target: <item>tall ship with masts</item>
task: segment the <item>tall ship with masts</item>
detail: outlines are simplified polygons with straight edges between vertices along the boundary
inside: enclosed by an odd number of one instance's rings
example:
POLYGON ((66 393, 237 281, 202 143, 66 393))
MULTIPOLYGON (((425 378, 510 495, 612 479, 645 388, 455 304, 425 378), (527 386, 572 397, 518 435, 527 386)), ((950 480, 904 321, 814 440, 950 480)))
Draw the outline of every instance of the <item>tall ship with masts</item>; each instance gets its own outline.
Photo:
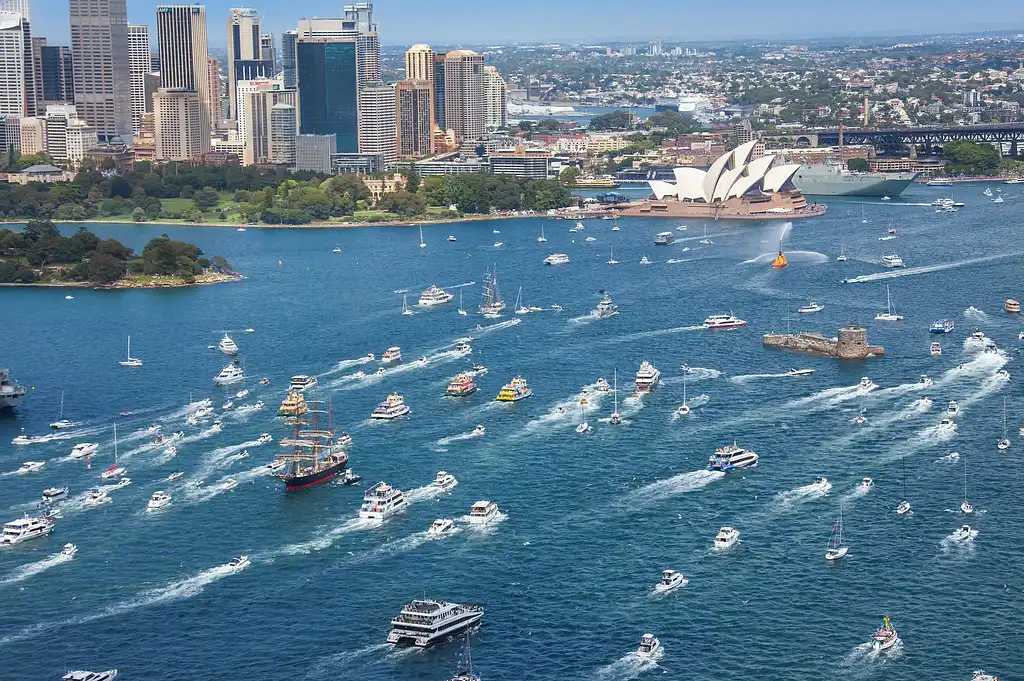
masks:
POLYGON ((308 412, 295 418, 295 437, 280 440, 281 449, 275 457, 286 464, 281 472, 273 475, 284 482, 288 491, 296 490, 325 482, 344 470, 349 458, 347 453, 335 441, 336 430, 333 421, 333 413, 329 402, 325 411, 323 401, 307 401, 308 412))
POLYGON ((505 310, 505 304, 501 295, 498 283, 495 263, 493 271, 488 270, 484 280, 482 301, 478 311, 486 317, 497 317, 505 310))

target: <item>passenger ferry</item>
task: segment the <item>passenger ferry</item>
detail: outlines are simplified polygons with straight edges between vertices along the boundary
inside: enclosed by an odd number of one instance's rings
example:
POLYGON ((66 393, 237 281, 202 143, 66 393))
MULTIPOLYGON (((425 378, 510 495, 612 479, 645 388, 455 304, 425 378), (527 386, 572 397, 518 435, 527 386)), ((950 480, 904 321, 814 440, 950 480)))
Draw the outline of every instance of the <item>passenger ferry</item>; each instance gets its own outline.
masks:
POLYGON ((435 306, 445 304, 451 302, 454 298, 454 294, 449 293, 440 288, 435 285, 432 285, 422 293, 419 301, 419 305, 424 306, 435 306))
POLYGON ((54 524, 52 520, 39 517, 27 517, 4 524, 0 539, 0 544, 16 544, 47 535, 52 531, 54 524))
POLYGON ((881 264, 887 268, 901 268, 905 266, 904 262, 900 256, 895 253, 883 255, 881 259, 881 264))
POLYGON ((316 376, 296 375, 291 378, 291 382, 289 386, 289 392, 296 392, 300 393, 305 391, 318 385, 318 380, 316 376))
POLYGON ((361 518, 383 520, 406 509, 407 503, 403 493, 399 490, 392 487, 385 482, 380 482, 369 488, 364 495, 364 501, 357 516, 361 518))
POLYGON ((545 258, 544 263, 548 265, 561 265, 569 263, 569 255, 562 253, 556 253, 545 258))
POLYGON ((929 332, 933 334, 943 334, 950 333, 955 329, 955 324, 953 320, 941 319, 933 322, 929 328, 929 332))
POLYGON ((637 396, 651 392, 660 379, 661 372, 650 362, 645 360, 641 364, 636 374, 636 390, 637 396))
POLYGON ((454 377, 449 384, 446 391, 446 395, 459 397, 463 396, 467 396, 477 391, 477 387, 473 381, 472 377, 463 373, 454 377))
POLYGON ((1004 311, 1008 313, 1021 313, 1021 305, 1019 301, 1014 299, 1007 299, 1004 303, 1004 311))
POLYGON ((759 457, 754 451, 740 448, 735 443, 717 449, 709 458, 706 470, 728 472, 739 468, 756 467, 758 463, 759 457))
POLYGON ((737 318, 731 314, 727 315, 723 314, 711 315, 706 318, 703 323, 704 328, 715 330, 736 328, 746 326, 747 322, 737 318))
POLYGON ((479 622, 485 612, 480 606, 465 605, 430 599, 417 599, 404 606, 399 616, 391 620, 392 629, 387 638, 387 643, 394 644, 406 643, 423 648, 431 646, 460 634, 479 622))
POLYGON ((655 236, 654 241, 654 245, 668 245, 675 242, 675 233, 668 231, 666 232, 659 233, 655 236))
POLYGON ((495 502, 484 500, 475 502, 472 506, 469 518, 469 522, 473 524, 487 524, 497 516, 499 511, 498 506, 495 502))
POLYGON ((411 411, 410 407, 404 403, 404 397, 396 393, 391 393, 384 402, 379 403, 371 415, 372 418, 390 420, 406 415, 411 411))
POLYGON ((496 399, 497 401, 514 402, 527 398, 533 394, 532 390, 528 385, 525 379, 520 376, 516 376, 509 384, 503 386, 496 399))
POLYGON ((279 409, 279 415, 293 417, 297 417, 305 414, 308 410, 304 395, 302 393, 293 391, 288 393, 285 399, 283 400, 279 409))
POLYGON ((401 351, 399 346, 394 346, 387 349, 383 354, 381 360, 384 363, 390 363, 399 362, 402 360, 401 355, 401 351))

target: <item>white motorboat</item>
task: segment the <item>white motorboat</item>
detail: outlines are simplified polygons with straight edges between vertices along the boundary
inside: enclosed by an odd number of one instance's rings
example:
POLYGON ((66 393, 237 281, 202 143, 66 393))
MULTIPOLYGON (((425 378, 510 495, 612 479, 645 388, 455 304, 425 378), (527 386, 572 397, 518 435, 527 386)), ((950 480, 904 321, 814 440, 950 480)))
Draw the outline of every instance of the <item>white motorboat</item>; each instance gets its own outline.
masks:
POLYGON ((484 426, 478 424, 472 432, 472 435, 477 437, 485 435, 486 431, 484 426))
POLYGON ((156 491, 153 494, 147 504, 147 510, 152 511, 167 507, 172 503, 172 495, 164 491, 156 491))
POLYGON ((887 311, 883 313, 880 313, 875 316, 876 321, 896 322, 901 321, 905 318, 901 315, 896 314, 891 298, 889 287, 888 284, 886 288, 887 292, 887 311))
POLYGON ((950 400, 947 407, 946 414, 951 417, 957 416, 960 412, 960 408, 957 402, 953 400, 950 400))
POLYGON ((883 618, 883 627, 872 634, 871 641, 871 646, 876 653, 884 651, 896 645, 899 641, 897 632, 892 626, 889 617, 887 616, 883 618))
POLYGON ((815 373, 816 369, 790 369, 787 373, 788 376, 794 376, 792 377, 811 375, 815 373))
POLYGON ((682 573, 669 569, 663 571, 662 578, 656 586, 655 591, 661 593, 666 593, 688 584, 688 580, 682 573))
POLYGON ((1001 195, 997 195, 992 201, 993 203, 1000 204, 1004 202, 1004 200, 1002 196, 1001 195))
POLYGON ((968 541, 972 538, 973 530, 968 524, 964 524, 951 535, 952 540, 958 542, 963 542, 968 541))
POLYGON ((245 331, 247 332, 245 333, 251 334, 255 332, 255 329, 251 328, 247 328, 245 331))
POLYGON ((226 566, 233 571, 240 571, 251 565, 251 561, 247 555, 240 555, 233 558, 226 566))
POLYGON ((934 386, 934 381, 931 379, 926 374, 922 374, 919 381, 918 385, 919 385, 923 388, 928 388, 934 386))
POLYGON ((54 523, 51 519, 40 517, 27 517, 5 523, 0 534, 0 545, 6 544, 12 545, 47 535, 52 531, 54 523))
POLYGON ((590 236, 588 236, 583 240, 588 243, 597 241, 596 237, 590 236))
POLYGON ((859 389, 866 390, 875 389, 873 388, 878 387, 867 377, 862 377, 859 382, 858 387, 859 389))
POLYGON ((450 303, 454 298, 454 294, 449 293, 440 288, 435 285, 430 285, 421 295, 418 304, 422 306, 435 306, 450 303))
POLYGON ((271 443, 275 440, 269 433, 262 433, 256 442, 260 445, 271 443))
POLYGON ((725 330, 747 326, 747 322, 737 318, 731 314, 716 314, 710 315, 703 321, 703 327, 712 330, 725 330))
POLYGON ((500 248, 504 246, 504 243, 501 241, 496 241, 493 245, 494 248, 500 248))
POLYGON ((17 445, 26 445, 40 443, 48 441, 47 437, 39 436, 28 436, 21 434, 12 439, 12 444, 17 445))
POLYGON ((952 431, 957 429, 957 425, 950 417, 945 417, 940 420, 938 427, 941 430, 952 431))
POLYGON ((618 309, 609 296, 605 295, 599 302, 595 310, 591 311, 590 316, 597 319, 604 319, 618 314, 618 309))
POLYGON ((221 483, 222 488, 226 491, 233 489, 237 487, 238 483, 237 478, 229 477, 224 479, 221 483))
POLYGON ((34 473, 40 471, 45 465, 46 461, 25 461, 17 471, 20 474, 34 473))
POLYGON ((291 376, 288 392, 292 392, 301 393, 305 391, 318 386, 318 380, 316 376, 299 375, 291 376))
POLYGON ((51 503, 67 497, 69 490, 67 487, 54 487, 45 489, 42 494, 42 501, 45 503, 51 503))
MULTIPOLYGON (((110 681, 116 677, 118 673, 117 669, 112 669, 99 672, 95 672, 78 670, 67 672, 62 678, 63 681, 110 681)), ((238 231, 245 231, 244 228, 239 228, 238 231)))
POLYGON ((652 261, 645 255, 644 255, 639 262, 640 265, 651 265, 652 261))
POLYGON ((451 531, 454 527, 454 522, 450 519, 443 518, 441 519, 436 519, 430 526, 427 531, 428 535, 439 536, 451 531))
POLYGON ((942 352, 941 344, 938 342, 933 342, 930 347, 930 354, 933 356, 941 356, 942 352))
POLYGON ((382 355, 381 362, 386 364, 400 362, 401 360, 401 352, 400 347, 394 346, 387 349, 382 355))
POLYGON ((219 341, 218 346, 219 351, 226 355, 233 356, 239 354, 239 349, 237 345, 226 332, 225 336, 219 341))
POLYGON ((231 409, 234 405, 233 401, 229 399, 229 400, 225 401, 222 406, 222 410, 226 411, 231 409))
POLYGON ((231 385, 237 383, 242 382, 244 378, 244 373, 240 363, 236 359, 222 369, 220 373, 213 379, 214 385, 222 386, 231 385))
POLYGON ((369 488, 364 495, 364 502, 360 508, 358 516, 365 519, 383 520, 397 513, 404 511, 408 504, 403 492, 381 481, 369 488))
POLYGON ((397 393, 391 393, 384 402, 379 403, 372 413, 370 417, 374 419, 391 420, 405 415, 411 412, 410 407, 404 403, 404 397, 397 393))
POLYGON ((100 488, 100 489, 91 490, 84 501, 85 506, 96 506, 111 502, 112 500, 108 495, 105 489, 100 488))
POLYGON ((476 502, 472 505, 469 518, 469 522, 473 524, 482 525, 487 524, 496 518, 499 512, 498 505, 494 502, 484 500, 476 502))
POLYGON ((433 485, 437 488, 445 491, 449 491, 459 484, 458 483, 457 479, 451 474, 445 471, 439 471, 436 476, 433 485))
POLYGON ((61 556, 69 558, 73 558, 77 554, 78 550, 75 544, 71 543, 66 543, 62 548, 59 554, 61 556))
POLYGON ((825 306, 814 301, 810 301, 807 305, 802 306, 797 309, 797 312, 801 314, 807 314, 819 312, 823 310, 825 306))
POLYGON ((988 674, 983 670, 975 670, 972 677, 971 681, 999 681, 998 677, 993 675, 988 674))
POLYGON ((821 494, 825 494, 832 489, 832 484, 825 476, 817 476, 814 483, 810 484, 810 490, 813 492, 817 492, 821 494))
POLYGON ((729 548, 736 544, 739 540, 740 532, 734 528, 730 527, 722 527, 716 535, 714 539, 713 547, 720 550, 729 548))
POLYGON ((569 256, 564 253, 553 253, 543 260, 545 265, 563 265, 569 263, 569 256))
POLYGON ((175 471, 167 476, 167 481, 173 481, 183 476, 185 472, 181 471, 175 471))
POLYGON ((870 489, 873 485, 873 479, 869 477, 864 477, 860 483, 860 487, 863 489, 870 489))
POLYGON ((654 657, 656 653, 660 650, 661 645, 659 639, 650 633, 645 633, 641 638, 636 654, 640 658, 650 659, 654 657))
POLYGON ((338 246, 334 247, 331 252, 336 254, 338 253, 342 253, 342 249, 338 246))
POLYGON ((346 468, 343 472, 339 479, 342 485, 350 486, 359 484, 362 477, 354 473, 351 468, 346 468))
POLYGON ((127 352, 126 359, 119 362, 120 366, 136 368, 144 366, 141 359, 131 357, 131 339, 128 335, 127 342, 127 352))
POLYGON ((456 242, 457 240, 455 236, 453 235, 449 235, 447 239, 448 242, 456 242))
POLYGON ((987 188, 981 193, 987 197, 992 197, 993 195, 991 188, 987 188))
POLYGON ((880 262, 885 268, 901 268, 905 266, 904 262, 900 256, 895 253, 892 253, 887 255, 883 255, 880 262))
POLYGON ((842 505, 840 505, 840 515, 834 526, 826 547, 825 556, 826 560, 833 561, 839 560, 847 555, 849 549, 845 544, 843 538, 843 526, 842 505))

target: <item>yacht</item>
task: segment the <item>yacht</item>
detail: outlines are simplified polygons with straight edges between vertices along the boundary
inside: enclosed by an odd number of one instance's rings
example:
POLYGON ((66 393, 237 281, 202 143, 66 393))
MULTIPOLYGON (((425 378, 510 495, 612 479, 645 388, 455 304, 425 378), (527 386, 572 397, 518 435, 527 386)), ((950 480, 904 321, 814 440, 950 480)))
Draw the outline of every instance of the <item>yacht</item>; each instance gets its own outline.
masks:
POLYGON ((473 524, 486 524, 492 521, 499 513, 498 505, 494 502, 483 500, 476 502, 472 505, 469 518, 469 522, 473 524))
POLYGON ((611 392, 612 387, 607 381, 604 377, 599 377, 592 387, 598 392, 611 392))
POLYGON ((436 536, 440 536, 453 530, 454 526, 454 522, 450 519, 436 519, 430 526, 427 531, 428 535, 436 536))
MULTIPOLYGON (((971 338, 975 340, 984 341, 985 339, 985 334, 979 328, 975 327, 971 334, 971 338)), ((978 310, 971 305, 968 309, 969 312, 981 312, 978 310)))
POLYGON ((87 506, 98 506, 112 501, 105 489, 98 489, 92 490, 88 493, 84 503, 87 506))
POLYGON ((544 227, 542 223, 541 230, 541 235, 535 240, 539 243, 543 243, 547 241, 547 240, 544 233, 544 227))
POLYGON ((529 397, 534 393, 528 385, 525 379, 520 376, 516 376, 510 383, 502 387, 496 399, 497 401, 508 402, 515 402, 529 397))
MULTIPOLYGON (((302 393, 290 391, 280 405, 278 414, 282 416, 291 417, 300 417, 308 411, 308 406, 302 393)), ((239 411, 250 411, 249 407, 247 406, 239 409, 239 411)))
POLYGON ((974 513, 973 505, 969 502, 967 494, 967 466, 966 457, 964 457, 964 500, 960 506, 961 511, 966 515, 970 515, 974 513))
POLYGON ((881 264, 887 268, 901 268, 905 266, 904 262, 900 256, 895 253, 892 253, 887 255, 883 255, 881 259, 881 264))
POLYGON ((809 487, 811 492, 817 492, 821 494, 824 494, 828 492, 832 489, 832 483, 823 476, 817 476, 814 482, 809 487))
POLYGON ((937 342, 933 342, 930 347, 930 354, 933 356, 941 356, 942 352, 941 344, 937 342))
POLYGON ((640 265, 651 265, 652 261, 645 255, 644 255, 639 262, 640 265))
POLYGON ((826 547, 825 556, 826 560, 833 561, 839 560, 848 554, 848 549, 843 539, 843 528, 842 505, 840 505, 840 515, 834 526, 826 547))
POLYGON ((664 571, 661 579, 655 588, 655 592, 663 593, 671 591, 687 584, 689 580, 681 573, 670 569, 664 571))
POLYGON ((435 285, 432 285, 422 293, 418 304, 422 306, 435 306, 450 303, 454 298, 454 294, 449 293, 440 288, 435 285))
MULTIPOLYGON (((1001 451, 1008 450, 1011 446, 1011 442, 1007 436, 1006 417, 1006 400, 1004 396, 1003 401, 1003 426, 1002 439, 998 440, 997 445, 997 449, 1001 451)), ((1008 372, 1007 377, 1008 379, 1008 372)))
POLYGON ((45 503, 51 503, 66 497, 69 491, 68 487, 60 487, 58 488, 48 488, 43 491, 42 496, 42 501, 45 503))
POLYGON ((39 472, 45 465, 46 461, 25 461, 17 471, 19 474, 23 474, 39 472))
MULTIPOLYGON (((118 673, 117 669, 105 670, 107 671, 96 672, 77 670, 67 672, 62 678, 63 681, 110 681, 116 677, 118 673)), ((239 228, 239 231, 244 231, 244 228, 239 228)))
POLYGON ((403 294, 403 299, 402 316, 412 316, 416 313, 408 307, 407 300, 407 296, 403 294))
POLYGON ((458 241, 454 235, 450 235, 447 237, 447 241, 452 242, 458 241))
POLYGON ((992 201, 994 203, 1000 204, 1004 202, 1004 200, 1002 196, 1001 195, 997 195, 992 201))
POLYGON ((707 470, 712 471, 721 471, 726 472, 741 468, 757 467, 759 456, 752 450, 740 448, 734 443, 717 449, 708 459, 707 470))
POLYGON ((787 373, 788 376, 796 377, 801 376, 812 375, 815 373, 816 369, 797 369, 793 368, 795 369, 790 369, 787 373))
POLYGON ((704 328, 714 330, 736 328, 746 326, 747 322, 737 318, 731 314, 717 314, 708 316, 703 323, 704 328))
POLYGON ((883 626, 873 634, 871 638, 871 644, 874 651, 879 652, 889 649, 899 642, 897 631, 892 626, 889 617, 887 616, 883 618, 883 626))
POLYGON ((948 404, 946 412, 948 416, 955 416, 959 414, 960 408, 957 402, 951 399, 948 404))
POLYGON ((878 386, 873 383, 869 377, 862 377, 859 382, 857 388, 864 390, 868 390, 873 389, 878 386))
POLYGON ((45 442, 49 440, 42 436, 28 436, 21 434, 12 439, 12 444, 17 445, 26 445, 45 442))
POLYGON ((797 309, 797 312, 801 314, 806 314, 819 312, 824 309, 824 305, 818 303, 814 301, 810 301, 807 305, 802 306, 797 309))
POLYGON ((408 414, 411 410, 409 406, 405 404, 403 395, 392 393, 383 402, 379 403, 372 413, 370 418, 389 420, 397 418, 408 414))
POLYGON ((973 532, 972 528, 969 525, 965 524, 952 533, 952 537, 953 541, 961 542, 970 540, 973 532))
POLYGON ((841 241, 841 250, 840 255, 836 257, 837 262, 845 262, 848 260, 848 256, 845 254, 844 245, 841 241))
POLYGON ((147 504, 147 510, 150 511, 161 509, 171 504, 172 498, 170 494, 164 491, 155 491, 147 504))
POLYGON ((929 332, 935 334, 943 334, 950 333, 955 329, 955 324, 953 320, 943 319, 939 319, 932 323, 929 328, 929 332))
POLYGON ((613 316, 617 314, 617 306, 613 304, 613 303, 609 296, 605 296, 599 302, 595 310, 592 311, 590 316, 601 319, 613 316))
POLYGON ((77 554, 78 550, 76 545, 72 543, 66 543, 62 548, 59 555, 63 557, 72 558, 77 554))
POLYGON ((544 260, 544 264, 551 265, 563 265, 569 263, 569 255, 562 253, 556 253, 549 256, 544 260))
POLYGON ((227 355, 232 356, 239 354, 239 349, 236 343, 230 338, 228 334, 226 334, 219 342, 218 347, 219 351, 227 355))
POLYGON ((445 471, 439 471, 436 476, 433 485, 437 488, 445 491, 449 491, 459 484, 458 483, 457 479, 451 474, 445 471))
POLYGON ((654 245, 668 245, 675 242, 675 233, 668 231, 670 232, 665 232, 659 233, 655 236, 654 241, 654 245))
POLYGON ((297 375, 292 377, 288 390, 291 393, 301 393, 311 388, 316 388, 318 384, 318 380, 316 376, 297 375))
POLYGON ((386 363, 402 362, 400 347, 394 346, 387 349, 382 355, 381 362, 386 363))
POLYGON ((237 383, 242 382, 244 378, 244 372, 239 362, 236 360, 228 364, 213 380, 215 385, 222 386, 231 385, 237 383))
POLYGON ((739 531, 731 527, 722 527, 715 536, 713 545, 715 549, 725 549, 730 547, 738 542, 740 535, 739 531))
POLYGON ((465 605, 430 599, 416 599, 404 606, 399 616, 391 620, 392 629, 387 638, 387 644, 402 644, 407 643, 422 648, 428 647, 444 641, 465 631, 480 621, 484 613, 480 606, 465 605))
POLYGON ((887 292, 887 311, 884 313, 880 313, 875 316, 875 321, 882 321, 897 322, 903 320, 903 316, 896 314, 894 307, 891 300, 891 296, 888 284, 886 288, 887 292))
POLYGON ((250 565, 251 561, 247 555, 240 555, 235 557, 228 563, 227 567, 236 572, 244 569, 250 565))
POLYGON ((143 367, 143 361, 140 359, 131 357, 131 349, 130 336, 128 336, 127 343, 127 354, 126 359, 119 362, 121 366, 133 368, 143 367))
POLYGON ((918 383, 922 388, 926 388, 934 386, 934 381, 929 377, 925 374, 922 374, 918 383))
POLYGON ((16 544, 49 534, 53 530, 54 522, 50 519, 38 517, 26 517, 11 522, 5 523, 0 534, 0 545, 7 544, 16 544))
POLYGON ((379 482, 368 489, 364 495, 364 502, 359 510, 358 517, 368 519, 383 520, 398 512, 404 511, 407 505, 407 501, 402 491, 392 487, 385 482, 379 482))
POLYGON ((704 237, 698 243, 705 245, 712 245, 713 241, 709 238, 707 229, 707 225, 705 223, 704 228, 704 237))
POLYGON ((467 355, 472 354, 472 348, 469 342, 461 339, 455 342, 454 351, 460 355, 467 355))
POLYGON ((641 364, 636 374, 635 390, 638 395, 649 393, 651 392, 660 379, 661 373, 653 364, 645 360, 641 364))
POLYGON ((956 430, 957 426, 955 422, 949 417, 944 417, 939 421, 938 428, 945 431, 956 430))
POLYGON ((641 638, 636 654, 640 658, 651 659, 660 649, 661 645, 659 639, 650 633, 645 633, 641 638))

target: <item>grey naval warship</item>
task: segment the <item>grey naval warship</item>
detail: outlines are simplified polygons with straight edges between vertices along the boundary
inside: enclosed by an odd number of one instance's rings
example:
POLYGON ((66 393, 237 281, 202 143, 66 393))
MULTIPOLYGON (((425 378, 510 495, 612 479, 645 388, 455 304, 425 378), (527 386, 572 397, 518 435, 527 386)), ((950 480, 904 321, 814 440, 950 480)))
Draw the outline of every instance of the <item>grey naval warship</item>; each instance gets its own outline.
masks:
POLYGON ((836 164, 820 164, 808 165, 804 164, 791 179, 793 183, 804 195, 883 197, 896 198, 912 183, 919 173, 915 172, 860 172, 850 171, 836 164))

